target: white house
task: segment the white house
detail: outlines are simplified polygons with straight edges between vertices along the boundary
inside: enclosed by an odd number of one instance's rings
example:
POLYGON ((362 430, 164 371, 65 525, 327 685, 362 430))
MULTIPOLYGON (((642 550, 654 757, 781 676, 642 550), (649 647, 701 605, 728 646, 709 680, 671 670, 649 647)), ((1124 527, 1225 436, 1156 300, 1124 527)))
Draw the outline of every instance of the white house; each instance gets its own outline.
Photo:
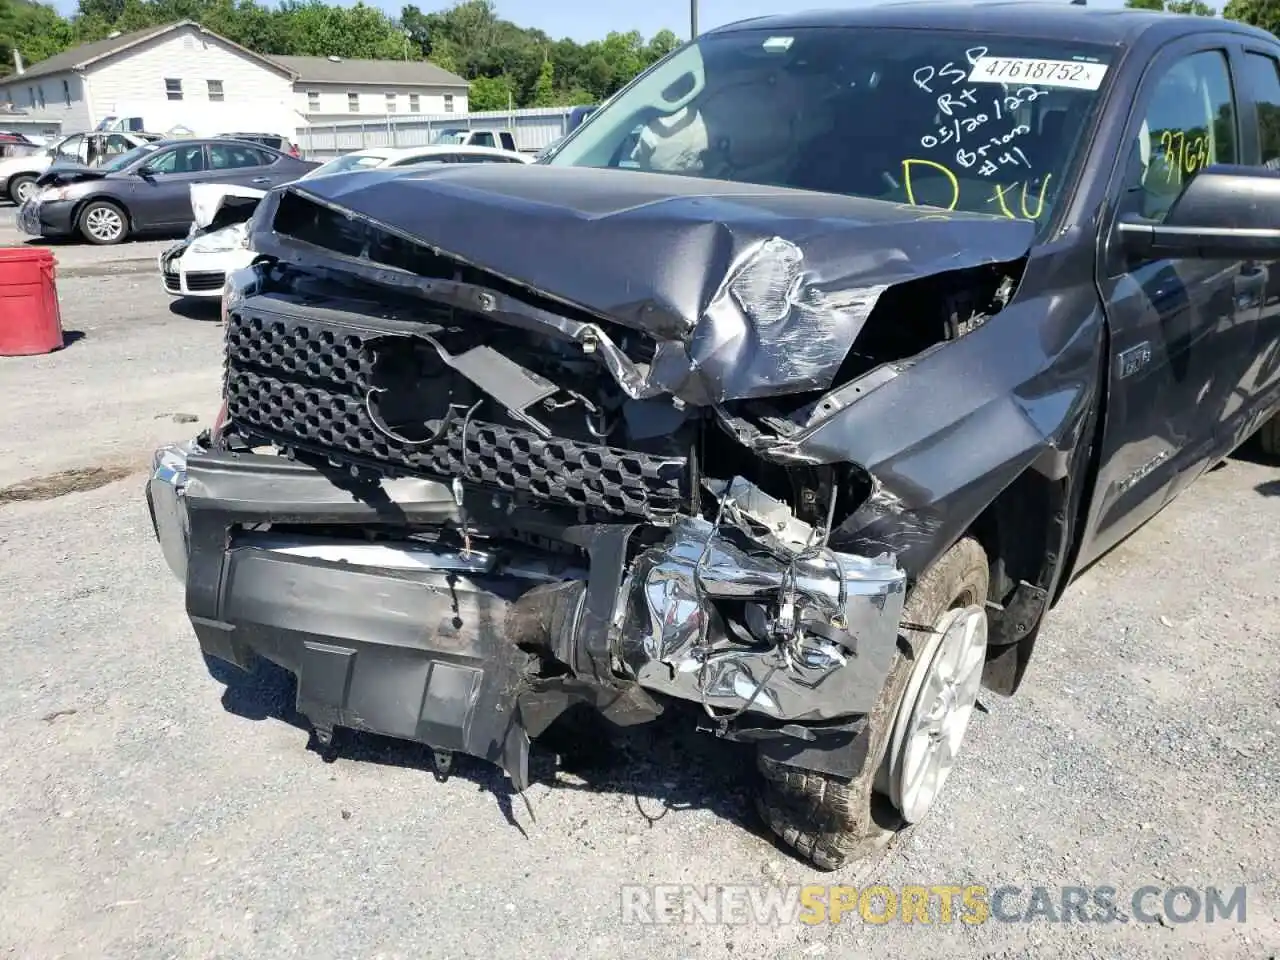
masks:
POLYGON ((466 113, 468 109, 468 84, 464 79, 429 62, 410 60, 357 60, 338 58, 279 56, 272 59, 294 72, 295 109, 313 123, 319 123, 358 119, 362 117, 384 118, 388 115, 466 113))
POLYGON ((424 61, 375 61, 317 57, 269 57, 256 54, 187 20, 112 37, 62 52, 0 81, 0 101, 25 111, 34 121, 60 124, 63 134, 89 129, 110 117, 141 117, 144 129, 160 133, 182 128, 200 136, 247 129, 293 137, 298 128, 316 120, 353 119, 396 113, 466 111, 467 81, 424 61))

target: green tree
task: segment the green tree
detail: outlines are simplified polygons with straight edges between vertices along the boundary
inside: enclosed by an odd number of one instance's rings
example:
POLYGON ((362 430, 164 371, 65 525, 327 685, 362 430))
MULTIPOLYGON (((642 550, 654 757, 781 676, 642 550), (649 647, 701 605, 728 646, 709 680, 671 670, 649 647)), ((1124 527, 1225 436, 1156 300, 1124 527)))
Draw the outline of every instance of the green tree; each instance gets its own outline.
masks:
POLYGON ((531 106, 540 107, 554 106, 556 100, 556 94, 554 84, 554 65, 549 58, 544 60, 536 82, 531 106))
POLYGON ((1225 17, 1265 29, 1273 34, 1280 35, 1280 3, 1275 0, 1229 0, 1224 10, 1225 17))
POLYGON ((473 111, 491 111, 508 109, 512 91, 510 83, 505 77, 491 78, 487 77, 478 77, 469 83, 469 109, 473 111))
POLYGON ((1216 16, 1216 10, 1203 0, 1126 0, 1126 7, 1133 9, 1138 9, 1179 14, 1189 14, 1201 16, 1216 16))

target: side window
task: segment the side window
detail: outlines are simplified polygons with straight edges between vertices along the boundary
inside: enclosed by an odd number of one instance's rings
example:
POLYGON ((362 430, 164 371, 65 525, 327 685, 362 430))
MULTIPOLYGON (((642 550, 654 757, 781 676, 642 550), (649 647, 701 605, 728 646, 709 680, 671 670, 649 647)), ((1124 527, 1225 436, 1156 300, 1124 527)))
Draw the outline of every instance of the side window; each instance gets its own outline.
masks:
POLYGON ((475 134, 470 142, 474 145, 492 147, 496 146, 493 134, 488 132, 481 132, 475 134))
POLYGON ((1262 165, 1272 169, 1280 169, 1280 63, 1273 57, 1256 53, 1246 53, 1244 58, 1245 68, 1241 83, 1252 95, 1257 107, 1258 138, 1262 165))
POLYGON ((252 148, 231 144, 211 144, 209 148, 210 167, 215 170, 253 167, 265 165, 266 161, 265 155, 261 152, 252 148))
POLYGON ((148 164, 153 173, 170 174, 195 173, 204 171, 205 165, 203 148, 197 144, 177 147, 167 151, 158 152, 148 164))
POLYGON ((1218 51, 1203 51, 1186 57, 1169 67, 1158 80, 1153 90, 1138 137, 1137 149, 1141 163, 1140 183, 1131 185, 1139 193, 1140 205, 1136 212, 1149 219, 1162 220, 1188 180, 1200 169, 1211 164, 1237 162, 1236 109, 1225 53, 1218 51))
POLYGON ((106 139, 104 149, 104 156, 109 157, 116 156, 126 152, 133 148, 133 144, 123 136, 119 134, 111 134, 106 139))
POLYGON ((82 159, 82 155, 85 139, 84 134, 79 134, 70 137, 57 146, 57 153, 58 159, 65 160, 78 161, 82 159))
POLYGON ((512 134, 507 132, 500 133, 501 144, 502 148, 514 151, 517 148, 512 134))

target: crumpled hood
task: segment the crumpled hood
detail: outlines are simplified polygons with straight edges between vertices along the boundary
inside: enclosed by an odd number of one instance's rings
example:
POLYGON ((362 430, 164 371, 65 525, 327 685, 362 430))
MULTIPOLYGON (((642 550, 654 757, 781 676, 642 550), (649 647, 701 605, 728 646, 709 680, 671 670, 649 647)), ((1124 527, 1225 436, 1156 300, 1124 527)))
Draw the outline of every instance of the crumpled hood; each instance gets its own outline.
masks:
MULTIPOLYGON (((941 272, 1018 259, 1027 253, 1035 232, 1030 222, 790 189, 659 174, 584 168, 476 164, 417 169, 356 171, 299 182, 284 188, 402 235, 550 297, 653 336, 663 343, 648 378, 665 390, 701 403, 827 388, 882 292, 891 285, 941 272)), ((254 248, 269 254, 274 240, 269 227, 282 193, 276 191, 256 224, 254 248)))
POLYGON ((54 186, 71 184, 88 180, 101 179, 106 177, 107 173, 101 169, 81 164, 68 162, 60 162, 55 164, 37 178, 37 186, 54 186))
POLYGON ((266 191, 234 184, 198 183, 190 186, 190 194, 194 226, 201 229, 207 229, 213 226, 220 213, 224 214, 218 224, 223 226, 249 219, 261 198, 266 195, 266 191))

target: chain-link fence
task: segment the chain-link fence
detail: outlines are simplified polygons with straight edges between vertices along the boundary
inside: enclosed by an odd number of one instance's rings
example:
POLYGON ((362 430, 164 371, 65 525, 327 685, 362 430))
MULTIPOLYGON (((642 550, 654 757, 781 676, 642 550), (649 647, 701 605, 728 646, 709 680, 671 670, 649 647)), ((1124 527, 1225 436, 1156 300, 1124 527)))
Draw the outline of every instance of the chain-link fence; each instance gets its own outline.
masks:
POLYGON ((507 129, 513 131, 518 148, 523 151, 535 152, 549 146, 567 132, 571 106, 459 114, 420 115, 389 114, 384 117, 310 124, 297 130, 296 145, 307 160, 326 160, 355 150, 374 147, 403 147, 429 145, 445 130, 462 129, 507 129))

